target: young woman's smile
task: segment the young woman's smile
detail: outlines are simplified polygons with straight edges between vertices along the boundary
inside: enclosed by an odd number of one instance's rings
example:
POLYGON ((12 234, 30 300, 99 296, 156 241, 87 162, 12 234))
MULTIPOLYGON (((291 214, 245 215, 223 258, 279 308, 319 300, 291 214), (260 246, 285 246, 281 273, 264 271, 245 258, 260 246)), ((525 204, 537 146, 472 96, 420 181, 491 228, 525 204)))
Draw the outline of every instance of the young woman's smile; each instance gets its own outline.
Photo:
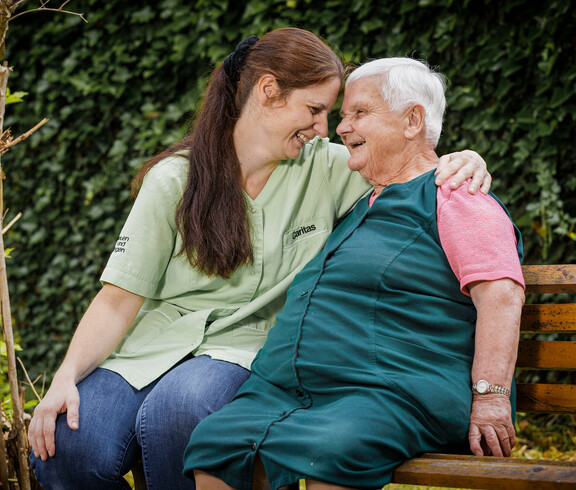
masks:
POLYGON ((324 137, 328 136, 328 124, 327 117, 336 100, 340 87, 340 80, 333 78, 322 84, 292 91, 285 100, 273 105, 269 115, 271 122, 270 126, 269 141, 271 145, 275 145, 275 151, 280 159, 297 158, 305 145, 317 136, 324 137))

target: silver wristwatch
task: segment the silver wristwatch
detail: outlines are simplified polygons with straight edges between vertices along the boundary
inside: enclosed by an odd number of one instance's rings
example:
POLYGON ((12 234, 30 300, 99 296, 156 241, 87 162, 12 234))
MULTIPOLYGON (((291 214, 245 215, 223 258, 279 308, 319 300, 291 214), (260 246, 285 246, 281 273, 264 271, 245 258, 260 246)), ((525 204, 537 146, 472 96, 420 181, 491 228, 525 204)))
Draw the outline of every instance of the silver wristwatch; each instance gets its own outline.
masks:
POLYGON ((510 390, 498 385, 491 384, 487 381, 482 379, 472 384, 472 390, 481 395, 489 393, 496 393, 504 395, 510 397, 511 393, 510 390))

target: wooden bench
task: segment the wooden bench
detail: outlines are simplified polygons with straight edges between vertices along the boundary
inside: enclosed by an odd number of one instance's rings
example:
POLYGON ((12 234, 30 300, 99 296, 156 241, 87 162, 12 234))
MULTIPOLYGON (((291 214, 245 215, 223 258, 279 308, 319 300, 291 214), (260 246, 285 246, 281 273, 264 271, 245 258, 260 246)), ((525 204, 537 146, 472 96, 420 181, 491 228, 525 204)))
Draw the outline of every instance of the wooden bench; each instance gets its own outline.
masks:
MULTIPOLYGON (((397 468, 392 482, 404 484, 462 488, 537 490, 556 489, 576 489, 576 462, 486 457, 426 453, 420 457, 409 460, 397 468)), ((523 309, 521 329, 523 336, 534 334, 576 334, 576 304, 530 304, 530 294, 565 293, 576 295, 576 265, 528 265, 522 267, 526 284, 527 303, 523 309)), ((517 369, 564 371, 576 370, 576 342, 562 338, 558 340, 538 340, 521 338, 517 363, 517 369)), ((517 412, 576 413, 576 385, 566 384, 550 384, 546 382, 517 383, 517 412)), ((137 490, 146 489, 144 481, 137 477, 137 490)), ((293 484, 287 490, 297 490, 299 485, 293 484)))
MULTIPOLYGON (((576 462, 514 458, 500 458, 426 453, 420 457, 409 460, 396 469, 393 479, 394 483, 462 488, 537 490, 556 489, 576 489, 576 462)), ((561 293, 576 294, 576 265, 524 265, 523 270, 526 283, 526 304, 523 309, 521 327, 521 336, 516 367, 520 370, 576 371, 576 341, 566 340, 567 334, 576 334, 576 305, 573 297, 569 298, 572 303, 538 304, 529 304, 531 294, 561 293), (558 340, 551 340, 548 335, 542 340, 533 338, 534 334, 560 334, 558 340)), ((551 384, 545 381, 546 376, 540 376, 541 381, 517 383, 517 412, 564 413, 576 413, 576 384, 551 384)))

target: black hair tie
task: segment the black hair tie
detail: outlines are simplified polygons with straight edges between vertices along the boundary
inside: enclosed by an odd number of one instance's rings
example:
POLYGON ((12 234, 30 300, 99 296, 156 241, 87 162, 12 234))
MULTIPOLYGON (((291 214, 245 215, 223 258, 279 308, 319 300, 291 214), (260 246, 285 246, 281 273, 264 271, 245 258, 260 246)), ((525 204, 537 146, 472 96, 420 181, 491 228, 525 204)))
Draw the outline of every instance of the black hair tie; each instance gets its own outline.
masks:
POLYGON ((250 49, 259 39, 257 35, 251 35, 238 44, 234 52, 227 56, 224 61, 223 66, 226 74, 233 85, 236 85, 239 80, 241 70, 244 65, 247 54, 250 49))

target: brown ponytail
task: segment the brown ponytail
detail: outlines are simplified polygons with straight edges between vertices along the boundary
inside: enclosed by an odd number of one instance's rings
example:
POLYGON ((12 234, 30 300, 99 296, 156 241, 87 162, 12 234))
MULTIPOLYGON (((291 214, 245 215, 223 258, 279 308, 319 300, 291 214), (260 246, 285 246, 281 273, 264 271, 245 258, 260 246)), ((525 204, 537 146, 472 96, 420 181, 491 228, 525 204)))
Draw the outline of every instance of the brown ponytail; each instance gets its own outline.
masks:
POLYGON ((186 253, 191 265, 205 274, 229 278, 237 267, 253 262, 253 256, 246 202, 240 181, 241 171, 233 140, 234 126, 248 98, 252 88, 265 73, 275 75, 282 97, 286 97, 295 89, 323 83, 333 78, 344 79, 344 70, 339 59, 327 45, 311 32, 295 28, 286 28, 273 31, 265 35, 250 49, 240 72, 237 86, 232 83, 221 65, 214 70, 210 79, 203 102, 197 113, 192 131, 181 141, 148 161, 137 174, 132 184, 132 193, 136 194, 147 172, 162 159, 182 150, 188 151, 189 171, 186 187, 176 213, 176 225, 184 243, 178 254, 186 253))

